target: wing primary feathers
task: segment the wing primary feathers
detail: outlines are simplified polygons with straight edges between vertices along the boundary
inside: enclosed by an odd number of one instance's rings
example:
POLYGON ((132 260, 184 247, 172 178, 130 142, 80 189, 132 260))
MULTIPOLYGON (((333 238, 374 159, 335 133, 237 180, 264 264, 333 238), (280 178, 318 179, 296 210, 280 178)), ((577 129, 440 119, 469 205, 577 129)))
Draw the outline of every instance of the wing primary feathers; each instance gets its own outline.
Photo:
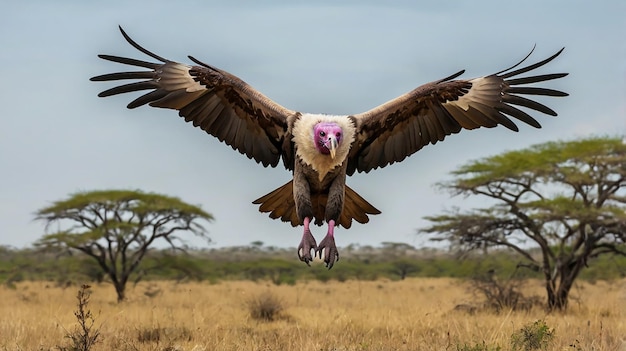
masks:
POLYGON ((512 121, 500 112, 497 110, 478 101, 473 101, 470 106, 475 109, 479 111, 488 118, 500 124, 513 131, 519 131, 518 128, 513 121, 512 121))
POLYGON ((136 79, 150 79, 154 77, 154 73, 150 71, 137 71, 135 72, 123 72, 107 74, 102 75, 90 78, 91 81, 111 81, 115 80, 136 79))
POLYGON ((156 83, 152 81, 142 81, 140 82, 136 82, 123 85, 112 88, 104 91, 98 94, 99 97, 106 97, 123 93, 131 92, 150 89, 156 89, 157 87, 156 83))
MULTIPOLYGON (((146 61, 116 56, 111 55, 99 54, 98 57, 105 60, 123 64, 136 66, 143 67, 151 69, 155 69, 162 65, 161 64, 148 62, 146 61)), ((90 80, 94 80, 93 78, 90 80)))
POLYGON ((190 55, 189 54, 188 58, 195 63, 201 66, 203 66, 211 69, 216 71, 220 71, 219 69, 215 67, 205 63, 201 61, 190 55))
MULTIPOLYGON (((514 107, 509 105, 504 104, 498 108, 498 110, 517 119, 534 127, 539 129, 542 126, 536 120, 526 113, 514 107)), ((519 130, 514 130, 517 131, 519 130)))
POLYGON ((528 54, 522 59, 518 62, 512 66, 496 73, 493 75, 499 75, 505 72, 513 69, 519 66, 520 65, 530 57, 534 51, 536 47, 536 44, 534 44, 532 48, 528 54))
POLYGON ((126 33, 120 25, 119 28, 123 36, 127 41, 130 44, 135 48, 141 52, 153 58, 165 63, 170 61, 153 53, 146 49, 141 46, 133 40, 126 33))
POLYGON ((555 111, 544 105, 535 101, 522 97, 514 95, 503 95, 502 101, 507 103, 525 107, 547 114, 553 116, 557 116, 557 113, 555 111))
POLYGON ((455 79, 456 78, 465 73, 465 70, 462 70, 449 76, 445 78, 439 80, 434 83, 439 83, 455 79))
POLYGON ((516 124, 499 111, 496 111, 497 114, 499 118, 498 121, 499 123, 510 130, 515 132, 519 132, 519 129, 516 124))
POLYGON ((137 107, 142 106, 153 101, 158 100, 164 97, 168 94, 166 91, 160 90, 155 90, 153 91, 145 94, 137 98, 128 104, 127 107, 129 109, 133 109, 137 107))
POLYGON ((546 88, 528 87, 511 87, 506 90, 507 93, 521 94, 532 95, 537 95, 550 96, 561 97, 568 96, 568 94, 560 91, 546 88))
MULTIPOLYGON (((502 75, 501 78, 504 79, 527 72, 542 66, 548 63, 554 59, 558 56, 563 52, 564 48, 562 48, 556 53, 548 58, 541 61, 532 65, 522 68, 516 70, 502 75)), ((506 69, 505 71, 501 71, 498 75, 501 73, 508 71, 506 69)))
POLYGON ((557 79, 564 77, 568 75, 568 73, 558 73, 556 74, 550 74, 527 77, 512 79, 506 81, 510 86, 514 85, 529 84, 540 82, 557 79))

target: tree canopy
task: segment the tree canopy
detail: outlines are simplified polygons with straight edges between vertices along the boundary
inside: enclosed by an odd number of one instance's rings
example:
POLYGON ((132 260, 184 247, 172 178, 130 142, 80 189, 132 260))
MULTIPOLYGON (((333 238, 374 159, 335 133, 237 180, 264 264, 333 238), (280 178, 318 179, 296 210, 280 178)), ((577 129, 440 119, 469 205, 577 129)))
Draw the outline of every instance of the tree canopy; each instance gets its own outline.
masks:
POLYGON ((596 137, 587 139, 564 142, 551 142, 470 162, 452 172, 453 180, 438 185, 453 195, 474 196, 490 199, 488 207, 465 211, 457 209, 442 215, 426 217, 433 224, 419 231, 435 235, 434 240, 448 240, 456 248, 463 251, 495 246, 506 247, 518 253, 524 260, 523 265, 542 272, 545 278, 548 304, 550 308, 562 309, 566 307, 570 288, 582 269, 594 258, 607 253, 626 255, 626 144, 619 138, 596 137), (538 246, 542 255, 533 255, 529 249, 538 246))
POLYGON ((113 282, 120 301, 124 299, 124 290, 129 277, 135 271, 148 250, 158 240, 164 240, 174 249, 185 249, 184 240, 175 234, 179 232, 190 232, 209 241, 208 233, 201 222, 213 221, 212 215, 204 211, 198 206, 188 204, 177 198, 153 193, 147 193, 136 190, 103 190, 76 193, 63 200, 58 201, 37 211, 35 218, 46 222, 47 231, 55 225, 60 230, 44 235, 35 245, 45 247, 62 247, 81 251, 96 260, 103 271, 113 282))

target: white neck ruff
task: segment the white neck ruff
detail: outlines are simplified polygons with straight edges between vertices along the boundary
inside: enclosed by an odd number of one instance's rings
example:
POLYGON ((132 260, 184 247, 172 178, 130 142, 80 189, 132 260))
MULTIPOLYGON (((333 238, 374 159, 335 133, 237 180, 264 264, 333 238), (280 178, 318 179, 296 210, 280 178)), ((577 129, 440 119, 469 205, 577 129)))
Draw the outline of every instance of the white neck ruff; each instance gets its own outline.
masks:
POLYGON ((326 174, 336 167, 341 165, 347 158, 352 144, 355 138, 356 129, 353 123, 345 116, 341 116, 318 114, 311 114, 305 113, 294 124, 292 133, 293 137, 292 140, 296 146, 296 154, 298 158, 311 167, 318 173, 319 181, 322 181, 326 174), (320 153, 314 145, 314 126, 321 122, 333 122, 340 126, 343 134, 343 138, 336 151, 335 159, 330 156, 320 153))

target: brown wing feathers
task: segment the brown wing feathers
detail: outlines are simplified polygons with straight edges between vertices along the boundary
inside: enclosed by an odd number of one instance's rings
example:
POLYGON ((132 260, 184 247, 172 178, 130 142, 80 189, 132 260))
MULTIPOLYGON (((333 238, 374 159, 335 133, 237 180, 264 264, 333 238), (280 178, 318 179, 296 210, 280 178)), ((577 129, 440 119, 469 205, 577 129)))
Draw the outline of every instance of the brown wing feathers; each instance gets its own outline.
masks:
MULTIPOLYGON (((357 128, 357 134, 348 157, 347 175, 352 175, 355 171, 366 172, 404 159, 428 144, 433 144, 461 130, 502 125, 514 131, 519 130, 509 116, 537 128, 542 126, 520 107, 555 116, 553 109, 524 96, 567 96, 565 92, 531 85, 564 77, 566 73, 546 74, 523 77, 518 76, 547 64, 561 53, 562 49, 549 58, 523 68, 515 69, 527 59, 532 52, 514 66, 489 76, 466 80, 454 80, 465 72, 460 71, 446 78, 420 86, 412 91, 362 114, 350 116, 357 128)), ((111 88, 100 93, 101 97, 139 91, 150 90, 128 104, 128 109, 146 105, 179 110, 179 116, 265 166, 276 166, 282 156, 286 169, 294 170, 293 146, 288 127, 300 114, 278 105, 238 78, 189 56, 197 66, 189 66, 165 59, 145 49, 132 40, 120 27, 123 36, 135 49, 161 62, 154 63, 111 55, 98 55, 102 59, 149 70, 112 73, 90 78, 95 81, 140 80, 111 88)), ((270 217, 289 222, 294 226, 301 224, 295 212, 292 181, 254 201, 262 212, 270 212, 270 217)), ((346 185, 344 207, 338 224, 349 229, 353 219, 361 223, 369 222, 368 215, 381 213, 346 185)), ((317 206, 316 223, 321 223, 324 218, 325 195, 318 194, 311 200, 317 206)))
POLYGON ((522 107, 556 117, 556 112, 543 104, 519 95, 562 97, 569 94, 560 91, 541 87, 531 87, 525 85, 544 82, 564 77, 568 73, 545 74, 526 77, 512 78, 542 66, 556 58, 563 50, 563 48, 549 58, 523 68, 513 70, 528 58, 530 54, 516 65, 493 75, 469 80, 451 80, 461 75, 462 71, 438 81, 429 83, 369 111, 354 116, 358 130, 357 140, 351 151, 348 169, 349 176, 356 171, 365 172, 400 161, 427 145, 441 141, 448 135, 458 133, 461 129, 490 128, 501 125, 518 132, 518 127, 509 117, 513 118, 537 128, 541 127, 539 123, 527 113, 517 107, 522 107))
POLYGON ((102 97, 138 91, 150 90, 128 104, 127 108, 135 108, 147 104, 152 106, 179 110, 179 115, 240 152, 266 166, 276 166, 282 156, 288 169, 293 162, 288 150, 282 150, 287 145, 284 141, 287 130, 287 118, 296 113, 275 103, 235 76, 191 58, 201 66, 189 66, 165 59, 145 49, 132 40, 120 27, 123 37, 135 48, 145 54, 162 62, 154 63, 111 55, 98 55, 103 59, 113 62, 150 69, 146 71, 126 72, 106 74, 91 78, 94 81, 110 81, 140 79, 141 81, 120 85, 102 92, 98 95, 102 97))

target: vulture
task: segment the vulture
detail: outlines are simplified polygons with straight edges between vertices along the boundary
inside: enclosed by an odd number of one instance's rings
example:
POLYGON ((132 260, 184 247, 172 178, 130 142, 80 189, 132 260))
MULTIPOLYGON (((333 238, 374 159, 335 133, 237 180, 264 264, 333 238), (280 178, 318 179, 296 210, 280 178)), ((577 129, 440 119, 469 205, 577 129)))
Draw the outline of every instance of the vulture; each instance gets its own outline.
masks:
POLYGON ((553 116, 558 115, 552 109, 526 96, 562 97, 569 94, 557 90, 529 85, 566 77, 567 73, 522 75, 545 65, 561 54, 563 48, 551 56, 539 62, 518 68, 532 53, 515 65, 497 73, 472 79, 457 79, 465 70, 433 82, 428 83, 368 111, 348 116, 306 113, 291 110, 276 103, 234 75, 190 56, 191 65, 168 60, 149 51, 132 40, 120 26, 121 34, 130 45, 158 62, 151 62, 110 55, 99 55, 100 59, 146 69, 93 76, 92 81, 132 81, 101 92, 100 97, 139 91, 148 91, 126 105, 130 109, 145 105, 178 110, 179 116, 265 167, 275 167, 280 163, 294 175, 292 180, 254 201, 262 212, 295 226, 303 225, 302 238, 297 250, 298 258, 308 265, 318 255, 330 270, 339 257, 334 237, 335 226, 350 228, 352 221, 367 223, 370 215, 381 214, 379 210, 346 185, 346 177, 358 172, 366 173, 403 160, 428 144, 434 144, 464 129, 489 128, 501 125, 517 133, 518 129, 511 117, 536 128, 542 127, 537 121, 519 107, 553 116), (327 234, 318 245, 310 230, 312 224, 321 226, 326 223, 327 234))

